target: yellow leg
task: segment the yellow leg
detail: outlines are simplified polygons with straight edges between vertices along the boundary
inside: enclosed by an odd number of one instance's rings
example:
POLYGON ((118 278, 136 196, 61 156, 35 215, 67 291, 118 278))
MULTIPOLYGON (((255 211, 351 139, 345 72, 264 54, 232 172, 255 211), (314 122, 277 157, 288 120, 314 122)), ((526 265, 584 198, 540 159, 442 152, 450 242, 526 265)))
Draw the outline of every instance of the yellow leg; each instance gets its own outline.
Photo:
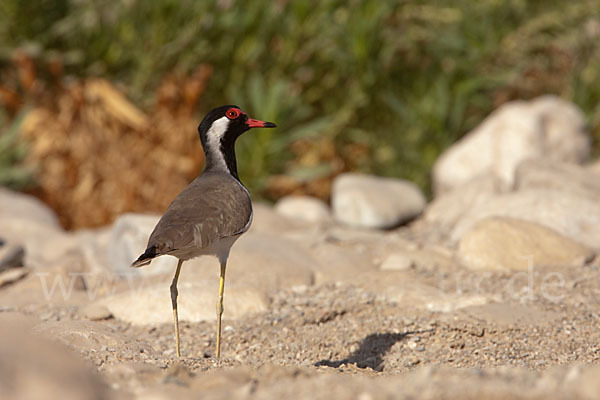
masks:
POLYGON ((223 302, 224 286, 226 265, 226 261, 221 263, 221 267, 219 287, 219 292, 216 310, 217 312, 217 330, 216 353, 216 357, 219 358, 220 356, 221 332, 221 317, 224 309, 223 306, 223 302))
POLYGON ((179 359, 180 355, 179 329, 178 321, 177 300, 178 293, 177 286, 178 279, 180 272, 181 266, 184 261, 180 259, 178 262, 177 267, 174 278, 170 287, 171 296, 173 311, 174 324, 175 332, 176 354, 179 359))

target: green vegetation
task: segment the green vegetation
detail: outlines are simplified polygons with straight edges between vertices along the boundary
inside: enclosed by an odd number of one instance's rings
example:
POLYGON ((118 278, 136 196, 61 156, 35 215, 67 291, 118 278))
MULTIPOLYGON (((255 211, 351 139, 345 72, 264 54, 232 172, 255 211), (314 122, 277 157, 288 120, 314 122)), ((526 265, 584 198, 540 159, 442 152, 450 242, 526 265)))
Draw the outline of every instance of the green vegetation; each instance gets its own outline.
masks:
MULTIPOLYGON (((245 136, 240 145, 244 177, 255 189, 262 187, 266 172, 293 173, 296 166, 287 145, 300 138, 329 138, 342 159, 352 159, 353 168, 368 172, 410 178, 427 189, 430 166, 441 151, 484 118, 495 107, 507 100, 553 92, 578 104, 586 114, 596 139, 600 138, 600 0, 445 0, 429 1, 407 0, 323 0, 316 2, 301 0, 202 1, 192 0, 36 0, 3 0, 0 4, 0 70, 8 64, 15 48, 27 48, 41 64, 57 57, 63 61, 68 76, 102 76, 123 85, 134 102, 144 109, 154 102, 157 85, 168 72, 192 73, 200 64, 211 66, 214 70, 198 106, 199 114, 220 103, 237 103, 255 117, 277 122, 280 128, 245 136), (349 144, 362 144, 368 150, 359 158, 346 153, 349 144)), ((330 171, 326 161, 306 172, 307 179, 330 171)))
POLYGON ((0 112, 0 186, 7 186, 21 189, 25 189, 32 183, 33 173, 30 168, 25 167, 21 165, 26 153, 26 146, 18 137, 18 129, 22 121, 24 115, 24 111, 16 117, 11 123, 4 113, 0 112))

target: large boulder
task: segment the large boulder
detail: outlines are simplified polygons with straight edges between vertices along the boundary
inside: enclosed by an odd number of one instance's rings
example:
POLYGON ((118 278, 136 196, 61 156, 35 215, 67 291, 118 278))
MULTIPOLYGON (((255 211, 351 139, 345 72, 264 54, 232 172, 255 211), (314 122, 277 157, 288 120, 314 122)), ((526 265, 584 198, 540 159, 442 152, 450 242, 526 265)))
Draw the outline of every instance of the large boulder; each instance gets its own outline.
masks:
POLYGON ((39 269, 60 261, 65 254, 76 250, 77 242, 61 228, 57 217, 51 209, 34 197, 0 188, 0 239, 24 247, 24 262, 26 266, 39 269))
MULTIPOLYGON (((268 233, 261 229, 253 229, 241 236, 233 246, 228 261, 225 285, 225 310, 224 318, 235 318, 266 310, 269 304, 268 297, 281 289, 299 285, 309 285, 313 283, 315 271, 319 271, 323 262, 312 254, 306 246, 302 246, 278 232, 268 233)), ((116 318, 136 324, 154 324, 170 322, 172 317, 169 287, 175 268, 176 258, 165 256, 153 261, 150 265, 138 269, 134 272, 143 275, 130 280, 132 288, 116 295, 97 301, 108 309, 116 318), (162 259, 172 265, 155 264, 162 259)), ((219 274, 218 260, 214 257, 200 257, 184 262, 179 281, 179 315, 182 320, 195 321, 211 320, 215 318, 214 306, 217 294, 219 274)), ((123 242, 129 239, 145 244, 145 239, 135 239, 147 237, 155 222, 139 216, 129 216, 128 221, 138 227, 140 234, 125 234, 136 230, 113 228, 113 232, 121 232, 123 242)), ((109 266, 113 271, 126 275, 131 256, 127 256, 125 252, 134 247, 121 243, 124 262, 120 269, 115 262, 109 266)), ((113 251, 119 244, 118 235, 114 234, 115 240, 110 241, 113 251)), ((263 209, 259 214, 259 221, 265 212, 272 218, 277 217, 263 209)))
POLYGON ((585 117, 577 107, 554 96, 544 96, 528 102, 524 101, 517 101, 506 104, 494 112, 476 128, 444 152, 435 163, 432 174, 435 194, 440 194, 466 183, 482 173, 492 173, 507 183, 512 184, 516 167, 522 161, 532 158, 542 158, 569 163, 581 163, 588 159, 590 152, 590 138, 585 129, 585 117))
MULTIPOLYGON (((106 261, 110 270, 118 274, 142 273, 139 269, 131 269, 131 263, 136 259, 145 251, 148 241, 149 236, 159 220, 158 216, 152 215, 136 214, 130 213, 119 216, 112 226, 109 237, 107 246, 105 250, 106 257, 106 261)), ((153 268, 148 270, 143 273, 159 274, 172 271, 177 261, 171 257, 161 257, 153 261, 153 268)))
POLYGON ((503 271, 526 270, 530 267, 537 266, 547 267, 552 266, 581 266, 592 258, 594 253, 584 246, 544 226, 535 223, 517 219, 498 217, 491 217, 480 221, 462 237, 459 244, 458 255, 465 266, 473 270, 494 270, 503 271))
POLYGON ((16 220, 20 221, 22 225, 26 227, 30 224, 39 225, 60 231, 61 229, 58 219, 53 211, 41 201, 32 196, 12 191, 8 189, 0 187, 0 223, 0 227, 4 228, 4 224, 16 220))
MULTIPOLYGON (((99 301, 97 305, 104 305, 114 317, 138 325, 154 325, 173 322, 173 317, 169 286, 171 282, 164 282, 164 284, 125 292, 99 301)), ((178 309, 179 319, 192 322, 196 322, 216 319, 215 305, 217 300, 218 284, 218 279, 198 281, 189 281, 182 275, 178 287, 178 309)), ((223 319, 232 319, 246 316, 266 310, 268 305, 267 297, 259 291, 242 285, 232 284, 226 281, 223 319)))
POLYGON ((277 211, 269 204, 253 201, 253 220, 248 233, 255 232, 282 235, 287 235, 299 230, 302 231, 306 228, 306 223, 297 219, 291 218, 277 211))
MULTIPOLYGON (((145 251, 149 237, 160 218, 158 215, 127 213, 118 217, 112 225, 106 228, 94 230, 83 230, 76 232, 80 250, 89 271, 99 273, 108 271, 117 275, 160 275, 173 272, 177 262, 174 257, 160 257, 152 261, 152 268, 133 269, 130 264, 145 251)), ((286 217, 276 212, 272 208, 261 203, 257 203, 253 205, 254 211, 253 223, 248 234, 257 233, 275 234, 279 236, 292 234, 299 229, 304 229, 306 224, 286 217)))
POLYGON ((334 182, 331 195, 334 216, 338 221, 352 226, 370 228, 390 228, 406 222, 420 214, 424 209, 426 202, 425 197, 416 184, 402 179, 387 178, 349 173, 338 175, 334 182))
MULTIPOLYGON (((298 245, 277 230, 281 228, 276 223, 272 234, 260 229, 253 229, 239 238, 233 246, 228 261, 226 285, 238 286, 250 290, 256 290, 259 295, 250 295, 261 305, 254 308, 262 308, 264 304, 263 298, 267 293, 295 285, 311 284, 314 280, 314 271, 319 269, 320 262, 314 258, 306 248, 298 245)), ((94 273, 105 274, 118 278, 116 288, 113 292, 120 292, 130 284, 152 286, 158 283, 157 290, 166 290, 166 294, 177 263, 177 258, 169 256, 156 257, 151 264, 140 268, 131 268, 131 264, 145 249, 149 236, 159 217, 135 214, 125 214, 119 218, 106 233, 90 232, 80 237, 80 241, 88 244, 83 249, 86 262, 94 265, 88 269, 94 273)), ((193 282, 207 281, 217 285, 219 269, 217 258, 209 256, 203 256, 184 262, 181 279, 182 285, 186 278, 193 282)), ((259 220, 267 213, 273 219, 286 220, 275 213, 267 212, 260 207, 259 220)), ((210 291, 210 301, 214 303, 214 291, 210 291)), ((149 292, 148 298, 155 296, 149 292)), ((194 321, 201 317, 194 317, 194 321)))
POLYGON ((436 197, 427 207, 424 213, 424 220, 428 223, 433 224, 444 232, 446 232, 452 228, 463 215, 467 213, 473 208, 484 204, 494 197, 508 190, 507 185, 503 183, 501 179, 492 174, 488 174, 477 177, 466 183, 436 197))
POLYGON ((524 161, 517 168, 515 176, 515 190, 540 189, 550 189, 578 195, 594 201, 600 200, 600 176, 596 173, 589 169, 576 165, 537 159, 524 161))
POLYGON ((546 189, 528 189, 504 194, 492 198, 485 203, 474 207, 459 220, 452 232, 450 238, 452 242, 457 242, 479 221, 485 218, 495 216, 511 217, 537 223, 552 229, 567 237, 594 249, 600 248, 600 207, 597 201, 590 199, 579 194, 546 189))
MULTIPOLYGON (((240 237, 233 246, 227 263, 226 284, 237 285, 254 288, 263 293, 272 293, 282 289, 298 285, 310 285, 314 279, 314 271, 320 269, 320 262, 305 249, 294 242, 278 235, 253 232, 248 232, 240 237)), ((200 257, 188 261, 183 264, 182 280, 186 276, 195 281, 208 280, 217 286, 219 273, 219 263, 215 257, 200 257)))

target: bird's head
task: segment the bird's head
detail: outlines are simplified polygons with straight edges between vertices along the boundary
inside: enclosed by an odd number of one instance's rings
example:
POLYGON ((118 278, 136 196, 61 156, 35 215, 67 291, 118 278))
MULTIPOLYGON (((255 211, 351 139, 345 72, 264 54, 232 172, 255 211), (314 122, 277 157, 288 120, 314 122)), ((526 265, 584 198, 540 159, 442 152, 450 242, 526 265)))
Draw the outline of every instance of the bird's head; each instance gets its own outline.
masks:
POLYGON ((277 127, 274 123, 257 120, 251 118, 237 106, 233 105, 225 105, 220 107, 215 108, 208 113, 199 125, 198 130, 206 156, 207 167, 218 168, 225 166, 233 175, 237 177, 237 172, 235 162, 235 152, 234 147, 236 139, 245 132, 252 128, 268 128, 277 127))

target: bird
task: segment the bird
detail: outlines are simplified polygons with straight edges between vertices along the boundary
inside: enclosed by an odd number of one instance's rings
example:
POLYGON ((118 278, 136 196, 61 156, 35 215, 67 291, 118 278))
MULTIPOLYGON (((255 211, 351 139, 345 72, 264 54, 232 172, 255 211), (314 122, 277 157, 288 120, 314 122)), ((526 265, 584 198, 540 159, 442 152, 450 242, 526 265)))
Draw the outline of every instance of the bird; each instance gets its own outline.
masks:
POLYGON ((177 358, 181 358, 177 302, 178 293, 177 285, 182 265, 187 260, 203 255, 216 256, 220 264, 220 275, 216 310, 217 318, 216 357, 220 358, 221 336, 221 318, 224 310, 223 301, 226 265, 231 248, 238 238, 248 230, 252 222, 253 216, 251 194, 239 179, 235 151, 235 141, 245 132, 252 128, 275 128, 276 124, 250 118, 236 105, 225 105, 210 110, 199 125, 198 131, 206 159, 204 171, 176 196, 158 222, 149 238, 146 250, 132 263, 132 267, 138 268, 146 265, 159 256, 168 255, 176 257, 178 262, 170 288, 174 324, 176 353, 177 358))

